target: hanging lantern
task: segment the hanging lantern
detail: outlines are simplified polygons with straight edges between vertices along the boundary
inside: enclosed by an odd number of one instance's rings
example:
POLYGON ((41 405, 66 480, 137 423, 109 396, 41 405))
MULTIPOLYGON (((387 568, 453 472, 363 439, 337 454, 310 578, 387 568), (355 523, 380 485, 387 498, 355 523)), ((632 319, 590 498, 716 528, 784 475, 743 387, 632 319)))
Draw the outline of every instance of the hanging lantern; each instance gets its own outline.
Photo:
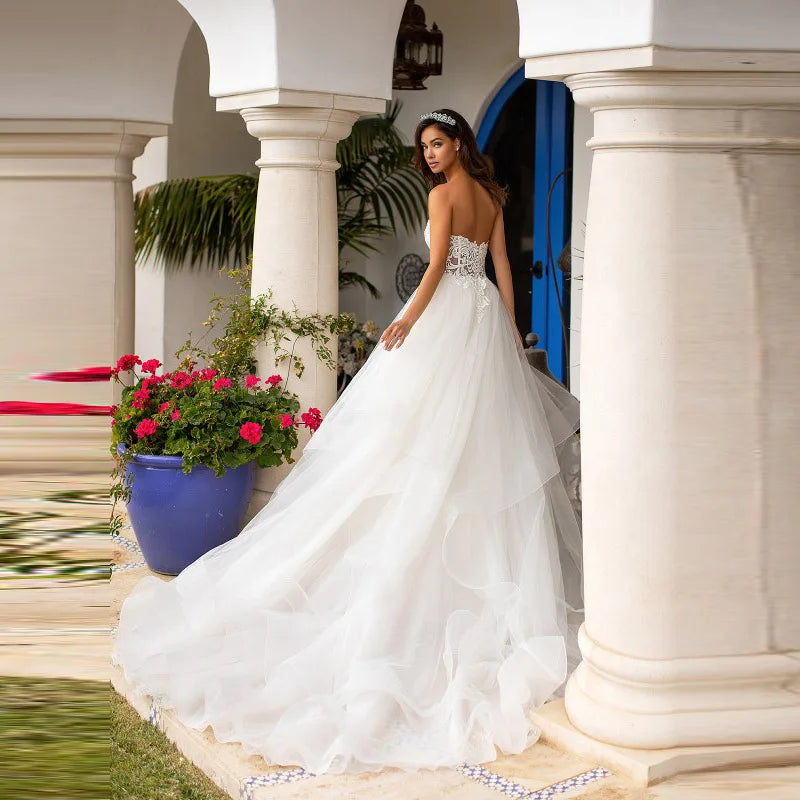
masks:
POLYGON ((396 43, 393 73, 393 89, 418 90, 426 89, 423 82, 429 75, 442 75, 442 54, 443 34, 434 22, 430 31, 426 28, 425 13, 421 6, 411 0, 407 0, 404 10, 396 43))
POLYGON ((435 22, 433 24, 429 36, 430 43, 429 46, 429 51, 431 55, 429 64, 431 75, 442 75, 442 69, 443 35, 435 22))

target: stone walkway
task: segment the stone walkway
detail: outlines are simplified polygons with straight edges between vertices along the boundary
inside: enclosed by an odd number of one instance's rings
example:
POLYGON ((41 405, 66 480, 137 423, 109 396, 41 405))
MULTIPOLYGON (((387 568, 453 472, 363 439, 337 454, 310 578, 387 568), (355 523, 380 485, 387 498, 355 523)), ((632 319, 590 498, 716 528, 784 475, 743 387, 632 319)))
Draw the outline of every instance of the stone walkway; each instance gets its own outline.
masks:
POLYGON ((95 503, 96 493, 108 487, 105 476, 70 476, 69 483, 87 492, 80 499, 53 501, 52 494, 65 480, 56 476, 0 476, 0 495, 4 520, 21 519, 32 527, 33 550, 46 539, 50 561, 55 548, 62 564, 71 565, 77 575, 71 580, 43 573, 4 576, 1 584, 5 590, 0 608, 0 674, 108 679, 142 716, 165 732, 181 751, 235 800, 373 800, 378 797, 401 800, 524 798, 531 800, 559 797, 607 800, 799 800, 800 767, 701 773, 679 776, 648 788, 639 787, 615 769, 562 751, 542 740, 518 756, 502 757, 489 764, 408 773, 394 769, 360 775, 311 775, 291 765, 277 766, 244 752, 240 745, 218 743, 211 732, 186 728, 171 711, 155 707, 150 697, 134 695, 118 668, 112 668, 108 659, 110 640, 123 600, 136 582, 148 572, 130 526, 112 539, 98 534, 94 523, 108 519, 108 505, 95 503), (46 525, 31 520, 34 509, 45 513, 46 525), (46 531, 67 531, 61 538, 46 531), (98 558, 106 567, 97 571, 98 558))

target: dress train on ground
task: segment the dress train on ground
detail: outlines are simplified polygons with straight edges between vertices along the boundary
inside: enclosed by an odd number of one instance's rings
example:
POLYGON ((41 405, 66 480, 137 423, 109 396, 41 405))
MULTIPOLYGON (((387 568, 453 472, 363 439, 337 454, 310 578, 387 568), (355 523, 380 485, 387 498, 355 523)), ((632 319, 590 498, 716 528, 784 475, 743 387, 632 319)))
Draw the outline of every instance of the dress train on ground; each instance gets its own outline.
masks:
POLYGON ((558 449, 578 427, 578 402, 565 388, 532 368, 514 338, 512 324, 498 292, 482 271, 487 247, 452 236, 447 270, 425 311, 401 347, 388 351, 379 344, 328 414, 270 500, 237 537, 207 553, 169 582, 150 575, 141 580, 123 605, 112 656, 134 688, 175 711, 185 724, 199 729, 211 724, 218 741, 235 741, 275 763, 301 766, 313 773, 374 771, 388 765, 410 770, 488 761, 526 749, 539 735, 528 715, 563 685, 575 647, 575 627, 580 618, 580 528, 560 475, 558 449))

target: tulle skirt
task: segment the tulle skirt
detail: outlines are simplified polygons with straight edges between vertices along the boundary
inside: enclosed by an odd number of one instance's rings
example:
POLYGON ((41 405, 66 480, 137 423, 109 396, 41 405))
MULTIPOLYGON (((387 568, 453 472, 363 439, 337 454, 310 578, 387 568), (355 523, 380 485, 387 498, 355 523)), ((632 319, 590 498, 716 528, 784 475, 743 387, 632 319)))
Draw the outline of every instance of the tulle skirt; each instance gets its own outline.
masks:
POLYGON ((539 735, 528 715, 562 686, 576 652, 574 633, 581 616, 580 528, 561 477, 557 450, 578 427, 578 403, 567 390, 530 367, 514 337, 509 317, 494 284, 487 282, 483 309, 480 293, 445 274, 428 306, 402 346, 389 351, 379 344, 338 400, 266 506, 232 540, 208 552, 171 581, 145 576, 124 603, 111 656, 136 691, 148 694, 192 728, 211 726, 218 741, 233 741, 275 763, 301 766, 313 773, 363 772, 393 766, 409 770, 485 762, 526 749, 539 735))

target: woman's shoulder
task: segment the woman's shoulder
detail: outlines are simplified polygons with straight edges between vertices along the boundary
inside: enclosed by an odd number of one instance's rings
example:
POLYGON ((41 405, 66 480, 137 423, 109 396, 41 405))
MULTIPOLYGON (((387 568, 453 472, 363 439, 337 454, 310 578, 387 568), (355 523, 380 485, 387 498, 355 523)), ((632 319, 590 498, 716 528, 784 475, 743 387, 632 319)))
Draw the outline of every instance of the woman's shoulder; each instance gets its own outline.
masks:
POLYGON ((450 189, 446 183, 442 183, 431 188, 428 195, 428 205, 429 209, 443 209, 452 206, 452 197, 450 189))
POLYGON ((432 187, 429 191, 429 197, 440 198, 446 197, 450 196, 451 188, 450 184, 445 182, 436 185, 432 187))

